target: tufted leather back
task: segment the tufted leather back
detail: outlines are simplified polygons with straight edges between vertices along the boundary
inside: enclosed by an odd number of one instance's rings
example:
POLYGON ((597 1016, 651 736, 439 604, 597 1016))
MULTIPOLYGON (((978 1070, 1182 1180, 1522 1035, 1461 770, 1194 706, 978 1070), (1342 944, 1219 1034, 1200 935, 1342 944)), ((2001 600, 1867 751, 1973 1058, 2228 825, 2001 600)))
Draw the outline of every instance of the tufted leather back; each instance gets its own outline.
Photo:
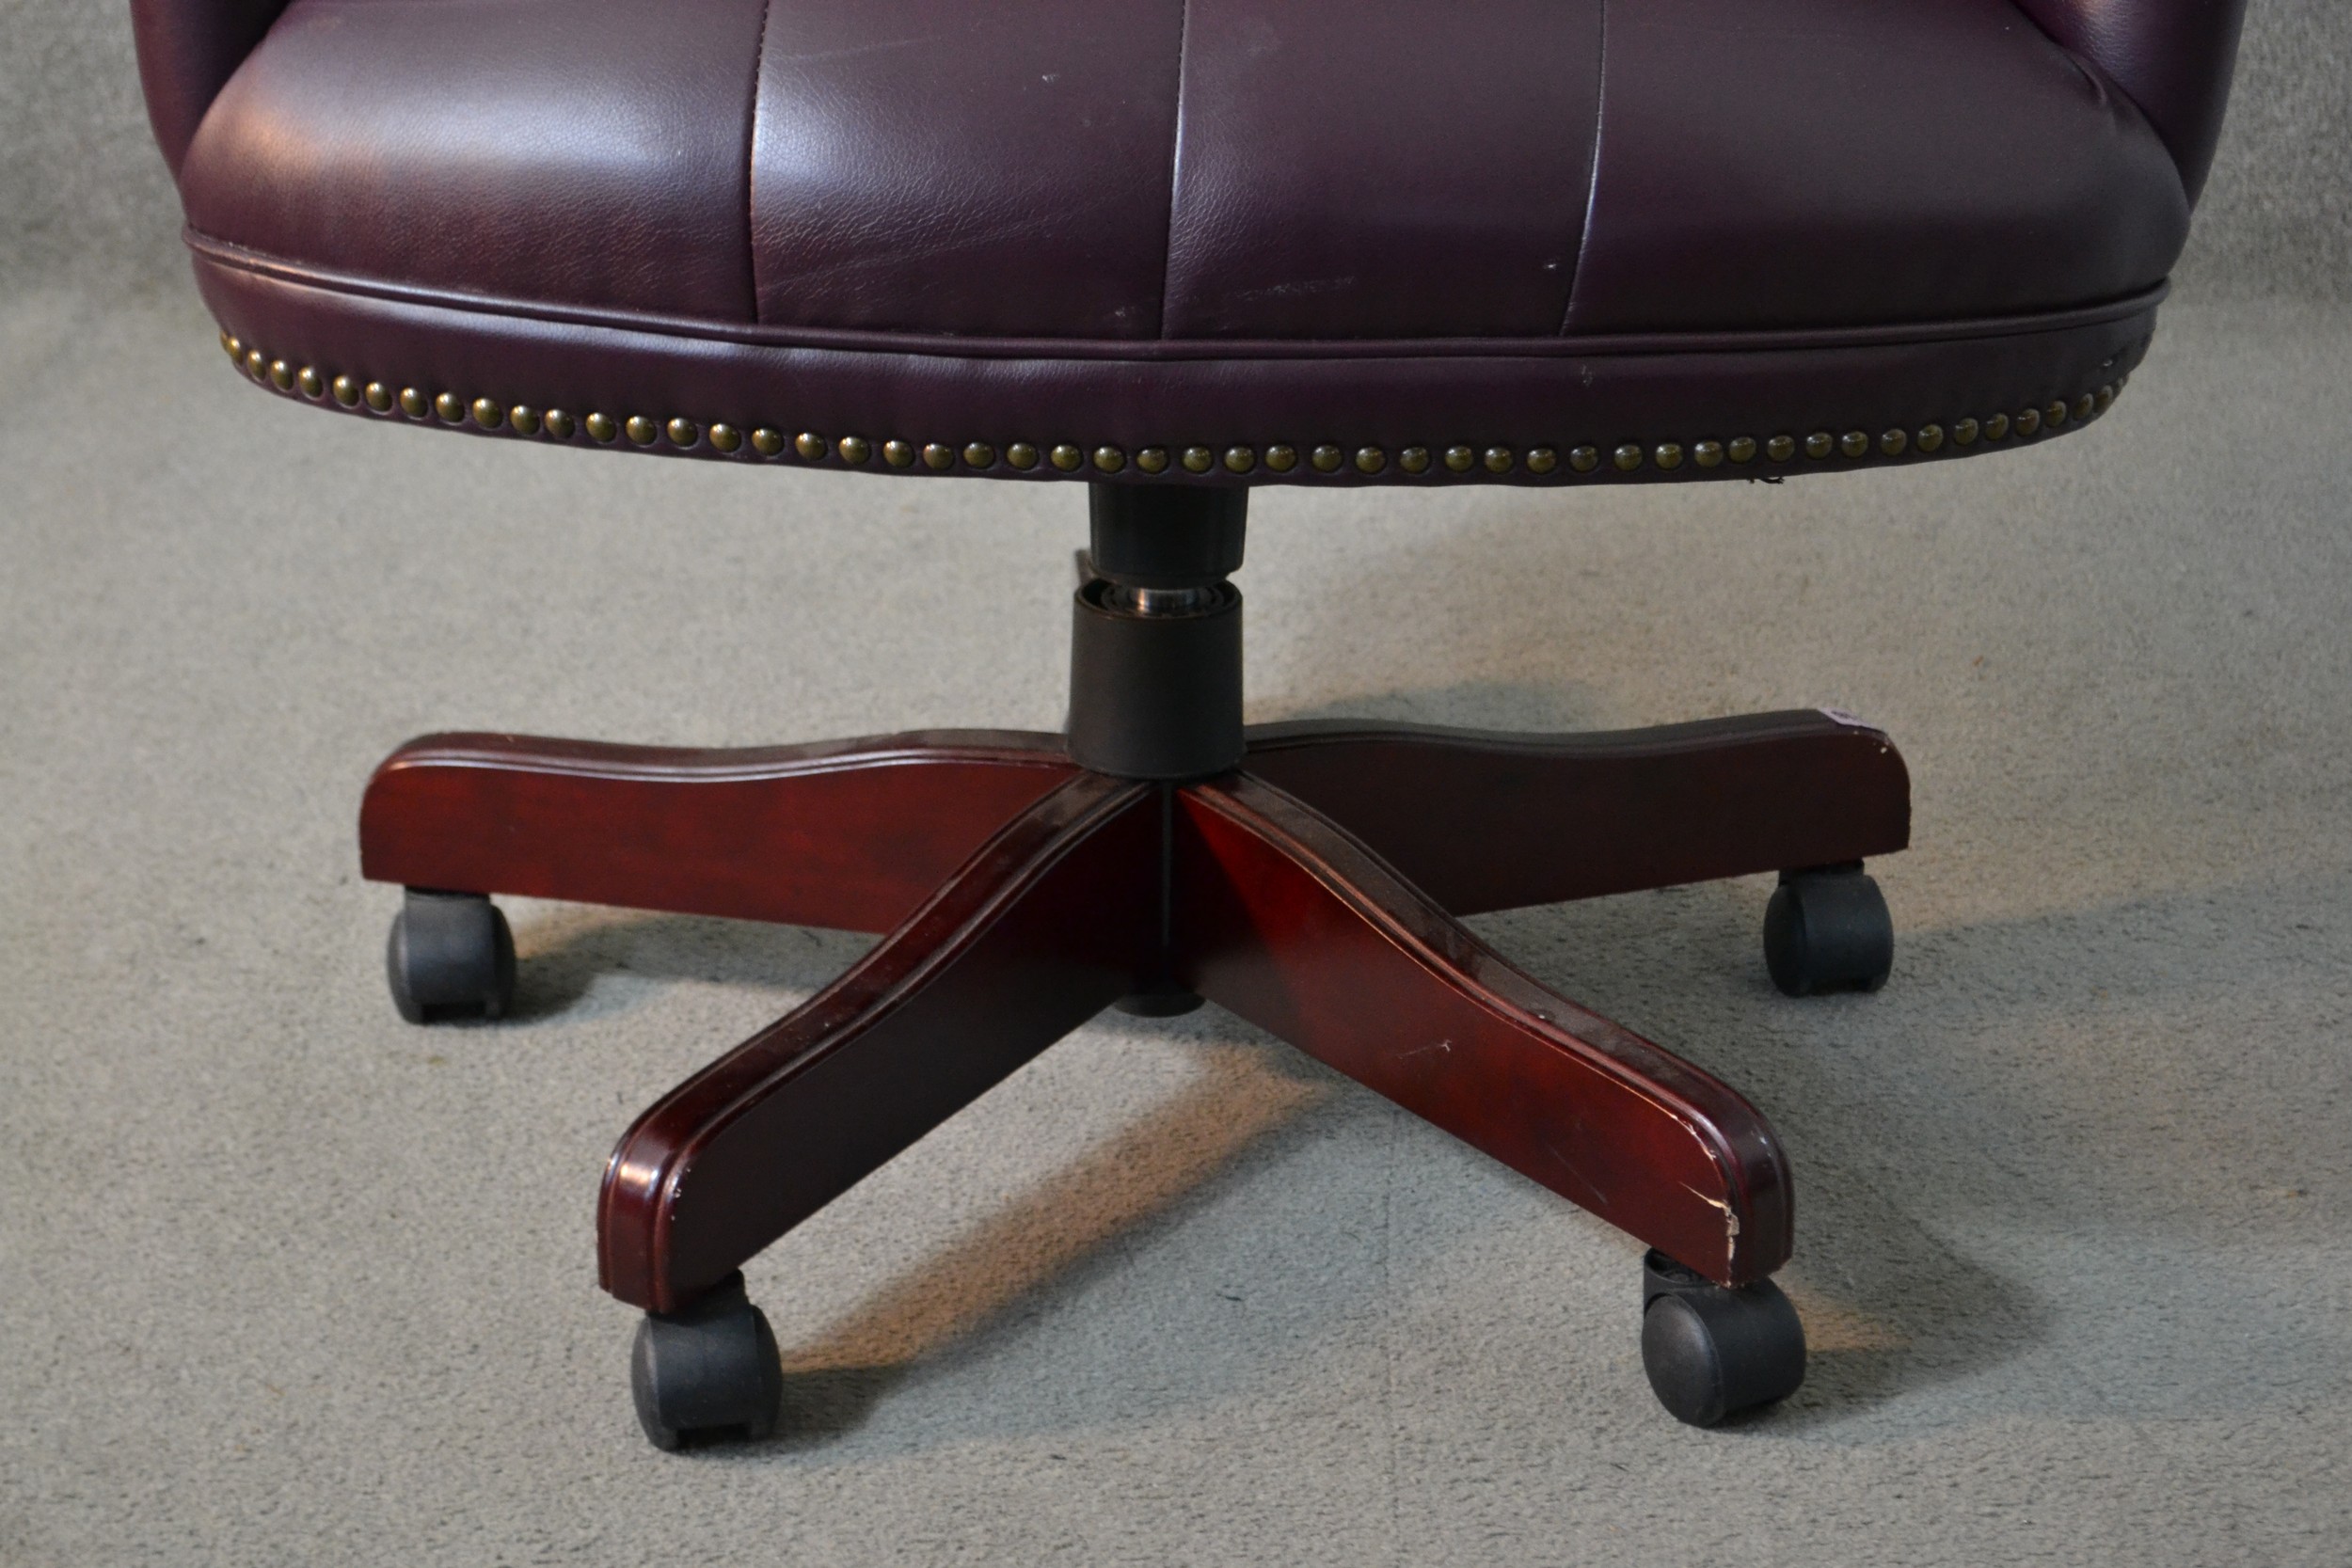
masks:
POLYGON ((2246 0, 2015 0, 2062 47, 2095 65, 2129 95, 2156 129, 2180 168, 2184 187, 2192 204, 2200 196, 2217 148, 2238 44, 2246 0))

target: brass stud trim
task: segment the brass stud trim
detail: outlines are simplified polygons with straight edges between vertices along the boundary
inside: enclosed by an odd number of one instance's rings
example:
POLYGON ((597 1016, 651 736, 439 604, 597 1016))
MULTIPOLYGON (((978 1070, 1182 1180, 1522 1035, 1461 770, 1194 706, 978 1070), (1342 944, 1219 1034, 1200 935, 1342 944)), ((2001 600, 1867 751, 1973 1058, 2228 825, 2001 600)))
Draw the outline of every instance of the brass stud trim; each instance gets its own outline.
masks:
MULTIPOLYGON (((626 435, 636 446, 652 447, 666 435, 672 446, 690 451, 707 440, 713 451, 733 455, 747 444, 741 429, 722 421, 706 427, 680 415, 662 420, 642 414, 620 420, 597 411, 581 417, 446 390, 431 396, 412 386, 400 388, 277 358, 223 329, 219 345, 240 371, 256 381, 317 400, 424 420, 568 441, 581 429, 601 445, 626 435)), ((2129 378, 2121 375, 2096 388, 2018 410, 1882 430, 1815 431, 1801 441, 1788 434, 1682 442, 1622 443, 1605 455, 1616 469, 1629 474, 1648 464, 1672 472, 1690 460, 1702 469, 1752 462, 1760 451, 1775 463, 1789 461, 1800 449, 1818 462, 1838 452, 1850 459, 1934 452, 2060 429, 2107 412, 2129 378)), ((1089 466, 1103 474, 1121 474, 1129 466, 1154 477, 1176 466, 1196 476, 1221 467, 1239 476, 1260 467, 1287 475, 1304 463, 1317 474, 1331 475, 1350 467, 1367 476, 1387 472, 1392 459, 1386 448, 1367 444, 1352 451, 1327 441, 1305 451, 1287 443, 1208 447, 1125 449, 1107 443, 1088 451, 1066 441, 1046 449, 1018 440, 1003 449, 1003 460, 1024 472, 1047 460, 1058 472, 1074 473, 1089 466)), ((1422 475, 1440 463, 1450 472, 1507 474, 1523 460, 1510 446, 1455 443, 1439 450, 1417 444, 1399 449, 1392 461, 1406 474, 1422 475)), ((890 466, 948 471, 959 462, 980 471, 995 467, 999 450, 986 442, 921 444, 892 436, 879 447, 890 466)), ((752 428, 747 442, 759 456, 775 457, 789 447, 807 462, 820 462, 833 451, 852 467, 869 462, 876 449, 866 437, 846 436, 832 444, 815 432, 789 437, 769 425, 752 428)), ((1596 445, 1580 445, 1566 451, 1566 467, 1579 475, 1597 471, 1605 454, 1596 445)), ((1523 453, 1528 472, 1547 477, 1561 466, 1559 450, 1538 445, 1523 453)))

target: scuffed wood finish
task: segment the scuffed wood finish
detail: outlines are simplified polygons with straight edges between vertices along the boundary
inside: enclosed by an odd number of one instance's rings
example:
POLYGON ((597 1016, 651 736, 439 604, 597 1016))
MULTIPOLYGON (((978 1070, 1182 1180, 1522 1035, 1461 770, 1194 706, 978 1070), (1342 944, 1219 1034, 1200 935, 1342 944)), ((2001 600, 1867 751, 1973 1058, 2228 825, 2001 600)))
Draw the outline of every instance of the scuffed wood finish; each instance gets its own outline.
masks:
POLYGON ((362 871, 370 879, 450 891, 508 893, 635 908, 881 932, 898 925, 1001 825, 1076 773, 1056 735, 950 730, 769 749, 679 750, 484 734, 434 735, 406 743, 379 767, 366 789, 360 820, 362 871))
POLYGON ((1758 1113, 1726 1086, 1639 1037, 1549 991, 1493 954, 1426 895, 1313 809, 1247 775, 1181 791, 1173 896, 1178 974, 1193 989, 1724 1285, 1763 1278, 1788 1259, 1791 1243, 1791 1178, 1779 1143, 1758 1113))
POLYGON ((1077 776, 1019 816, 946 880, 927 904, 823 991, 673 1091, 641 1117, 612 1155, 599 1206, 599 1263, 605 1288, 623 1300, 660 1312, 678 1307, 1128 990, 1157 954, 1161 914, 1157 876, 1164 816, 1158 790, 1089 774, 1077 776))
POLYGON ((1542 736, 1319 721, 1252 727, 1244 768, 1337 821, 1453 913, 1461 914, 1875 857, 1904 848, 1909 837, 1909 782, 1904 763, 1884 733, 1835 714, 1806 709, 1622 732, 1542 736))

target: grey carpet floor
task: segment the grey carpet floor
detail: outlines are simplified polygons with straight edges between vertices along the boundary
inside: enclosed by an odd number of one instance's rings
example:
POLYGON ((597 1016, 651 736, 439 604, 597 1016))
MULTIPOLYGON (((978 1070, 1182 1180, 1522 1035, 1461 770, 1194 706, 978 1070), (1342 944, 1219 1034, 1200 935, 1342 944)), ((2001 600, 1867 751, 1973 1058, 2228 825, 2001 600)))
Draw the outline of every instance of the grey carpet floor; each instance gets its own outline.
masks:
POLYGON ((1633 1243, 1224 1015, 1098 1022, 1047 1054, 754 1263, 792 1377, 792 1430, 765 1447, 672 1459, 643 1444, 625 1390, 631 1314, 596 1291, 590 1220, 602 1158, 644 1101, 818 986, 863 948, 842 935, 515 901, 524 1016, 499 1027, 411 1030, 384 998, 379 949, 394 895, 356 876, 357 790, 388 745, 421 729, 477 726, 673 743, 754 743, 936 724, 1056 725, 1080 492, 648 463, 382 430, 290 406, 238 384, 187 302, 103 310, 57 293, 0 303, 0 1560, 9 1564, 975 1563, 978 1564, 2352 1563, 2352 637, 2350 309, 2179 306, 2129 394, 2094 431, 2027 453, 1826 482, 1552 494, 1262 495, 1246 570, 1253 716, 1359 714, 1484 726, 1609 727, 1810 703, 1851 707, 1897 733, 1915 777, 1916 847, 1881 867, 1901 936, 1883 993, 1788 1004, 1761 973, 1762 879, 1482 918, 1483 934, 1544 980, 1719 1071, 1774 1118, 1800 1173, 1800 1250, 1783 1277, 1811 1329, 1813 1373, 1788 1406, 1729 1432, 1685 1431, 1657 1410, 1640 1373, 1633 1243))

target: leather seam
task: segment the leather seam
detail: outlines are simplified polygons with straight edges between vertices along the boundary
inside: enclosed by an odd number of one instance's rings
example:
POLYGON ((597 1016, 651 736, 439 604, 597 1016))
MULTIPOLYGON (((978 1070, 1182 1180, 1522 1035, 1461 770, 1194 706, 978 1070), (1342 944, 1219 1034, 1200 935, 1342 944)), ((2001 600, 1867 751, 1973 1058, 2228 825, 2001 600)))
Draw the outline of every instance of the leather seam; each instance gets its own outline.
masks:
POLYGON ((421 308, 674 339, 730 343, 751 348, 867 353, 972 359, 1056 359, 1148 362, 1415 358, 1547 358, 1859 349, 2065 331, 2127 318, 2153 309, 2169 293, 2169 280, 2112 300, 2028 314, 1831 329, 1772 329, 1690 333, 1622 333, 1585 337, 1273 340, 1207 339, 1174 340, 977 338, 771 325, 558 305, 456 293, 347 275, 255 253, 190 228, 183 234, 199 263, 267 278, 286 286, 421 308))
POLYGON ((1609 14, 1608 0, 1600 0, 1600 21, 1597 65, 1596 102, 1587 197, 1578 239, 1577 255, 1556 336, 1567 337, 1582 277, 1582 265, 1589 249, 1600 176, 1607 94, 1607 62, 1609 14))
POLYGON ((747 272, 750 285, 750 316, 754 325, 765 325, 760 286, 755 205, 755 156, 758 109, 764 75, 765 44, 772 16, 774 0, 763 0, 762 18, 754 57, 744 143, 744 173, 747 272))
POLYGON ((1163 279, 1154 335, 1159 341, 1168 341, 1168 301, 1173 263, 1173 242, 1179 194, 1184 123, 1184 74, 1189 24, 1189 0, 1180 0, 1180 21, 1177 55, 1177 73, 1169 166, 1170 181, 1168 220, 1163 248, 1163 279))

